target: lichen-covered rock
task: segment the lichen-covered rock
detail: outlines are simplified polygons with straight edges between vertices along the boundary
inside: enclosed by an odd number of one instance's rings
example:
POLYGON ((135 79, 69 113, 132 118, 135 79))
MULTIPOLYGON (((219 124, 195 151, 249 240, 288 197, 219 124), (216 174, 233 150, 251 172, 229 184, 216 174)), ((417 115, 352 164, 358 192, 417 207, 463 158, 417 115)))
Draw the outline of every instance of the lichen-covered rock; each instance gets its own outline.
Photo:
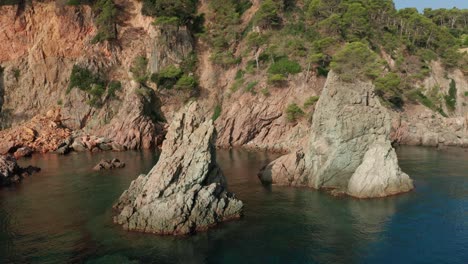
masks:
POLYGON ((283 185, 306 186, 318 189, 334 189, 335 192, 342 193, 361 198, 381 197, 411 190, 413 187, 412 180, 400 170, 395 152, 391 146, 389 138, 391 123, 391 118, 386 109, 382 107, 377 97, 373 94, 374 88, 371 83, 357 81, 353 83, 342 82, 336 74, 331 71, 317 106, 312 125, 310 138, 308 146, 291 154, 282 157, 268 165, 260 175, 262 181, 283 185))
POLYGON ((122 195, 114 207, 118 211, 118 215, 114 217, 114 221, 128 230, 160 234, 183 235, 205 230, 223 221, 240 217, 242 212, 243 203, 232 194, 227 191, 226 182, 222 173, 216 162, 214 145, 216 138, 215 128, 211 120, 205 120, 200 113, 197 103, 190 103, 178 114, 174 118, 162 147, 160 159, 153 169, 146 175, 140 175, 122 195))

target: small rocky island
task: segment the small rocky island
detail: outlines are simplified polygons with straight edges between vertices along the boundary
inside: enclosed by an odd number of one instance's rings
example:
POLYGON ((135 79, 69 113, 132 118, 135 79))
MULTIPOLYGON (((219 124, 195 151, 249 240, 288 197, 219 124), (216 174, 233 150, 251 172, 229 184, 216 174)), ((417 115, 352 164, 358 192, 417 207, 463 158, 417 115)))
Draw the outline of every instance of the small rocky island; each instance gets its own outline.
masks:
POLYGON ((390 140, 391 122, 391 117, 374 94, 374 86, 369 82, 356 81, 351 83, 342 81, 337 74, 330 72, 323 90, 314 115, 308 146, 288 155, 283 156, 269 164, 260 174, 260 178, 264 182, 282 185, 311 187, 317 189, 332 189, 334 194, 345 194, 359 198, 370 198, 383 197, 413 190, 413 182, 399 167, 397 157, 390 140))
POLYGON ((174 117, 162 147, 162 151, 159 161, 147 175, 140 175, 121 196, 114 207, 119 213, 114 218, 114 222, 121 225, 127 230, 167 235, 183 235, 206 230, 220 222, 241 217, 244 204, 231 193, 227 191, 226 182, 222 172, 216 162, 215 148, 216 134, 212 120, 204 118, 197 103, 191 102, 174 117))

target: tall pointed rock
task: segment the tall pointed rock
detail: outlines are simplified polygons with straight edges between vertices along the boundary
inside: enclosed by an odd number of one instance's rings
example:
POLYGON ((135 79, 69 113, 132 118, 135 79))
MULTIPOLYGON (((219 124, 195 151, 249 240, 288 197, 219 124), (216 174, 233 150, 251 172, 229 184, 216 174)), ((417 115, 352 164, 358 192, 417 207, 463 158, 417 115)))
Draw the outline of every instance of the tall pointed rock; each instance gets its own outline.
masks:
POLYGON ((196 102, 192 102, 176 115, 168 130, 167 137, 163 144, 161 155, 158 162, 147 175, 140 175, 121 196, 114 207, 119 213, 113 220, 128 230, 159 234, 182 235, 205 230, 223 221, 241 217, 243 203, 232 194, 227 191, 226 182, 221 170, 216 163, 215 148, 216 133, 212 120, 205 120, 196 102))

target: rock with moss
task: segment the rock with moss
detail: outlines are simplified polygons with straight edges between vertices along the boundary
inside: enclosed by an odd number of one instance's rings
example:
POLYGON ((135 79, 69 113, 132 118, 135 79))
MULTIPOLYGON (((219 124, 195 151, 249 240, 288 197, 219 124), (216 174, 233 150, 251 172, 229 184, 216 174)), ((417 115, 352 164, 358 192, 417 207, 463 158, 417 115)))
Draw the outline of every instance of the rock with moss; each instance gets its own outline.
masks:
POLYGON ((212 120, 202 117, 197 103, 192 102, 176 115, 168 131, 167 137, 163 145, 160 159, 153 169, 146 175, 140 175, 121 196, 114 207, 118 211, 118 215, 114 217, 114 222, 122 225, 124 229, 129 230, 150 233, 170 235, 184 235, 205 230, 216 225, 220 222, 241 217, 243 203, 227 190, 225 178, 216 162, 215 147, 216 132, 212 120))

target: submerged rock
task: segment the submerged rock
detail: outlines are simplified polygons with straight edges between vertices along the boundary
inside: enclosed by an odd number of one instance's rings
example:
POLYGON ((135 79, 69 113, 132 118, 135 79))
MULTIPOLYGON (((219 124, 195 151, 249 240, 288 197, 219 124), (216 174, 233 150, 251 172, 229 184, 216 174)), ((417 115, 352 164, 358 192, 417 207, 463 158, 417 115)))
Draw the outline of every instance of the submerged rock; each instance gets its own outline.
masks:
POLYGON ((227 190, 225 178, 216 162, 215 151, 215 145, 216 135, 214 126, 211 120, 206 120, 199 114, 200 110, 197 103, 192 102, 177 114, 174 118, 162 147, 162 152, 159 160, 155 167, 146 175, 140 175, 122 195, 114 207, 119 213, 113 220, 128 230, 160 234, 177 235, 190 234, 198 231, 202 231, 223 221, 241 217, 243 203, 227 190))
POLYGON ((374 94, 374 88, 371 83, 357 81, 353 83, 342 82, 336 74, 331 71, 317 106, 312 125, 308 146, 293 153, 279 158, 264 168, 260 175, 262 181, 281 185, 304 186, 320 189, 333 189, 335 193, 343 193, 360 198, 382 197, 408 191, 413 188, 412 180, 399 168, 396 154, 390 143, 391 117, 374 94))
POLYGON ((17 161, 14 157, 10 155, 0 156, 0 186, 7 186, 12 184, 19 183, 23 178, 32 174, 36 172, 40 171, 40 168, 29 166, 25 168, 20 167, 17 163, 17 161))
POLYGON ((123 168, 125 167, 125 163, 120 161, 120 160, 115 158, 111 160, 102 160, 92 169, 98 171, 103 170, 107 170, 119 168, 123 168))

